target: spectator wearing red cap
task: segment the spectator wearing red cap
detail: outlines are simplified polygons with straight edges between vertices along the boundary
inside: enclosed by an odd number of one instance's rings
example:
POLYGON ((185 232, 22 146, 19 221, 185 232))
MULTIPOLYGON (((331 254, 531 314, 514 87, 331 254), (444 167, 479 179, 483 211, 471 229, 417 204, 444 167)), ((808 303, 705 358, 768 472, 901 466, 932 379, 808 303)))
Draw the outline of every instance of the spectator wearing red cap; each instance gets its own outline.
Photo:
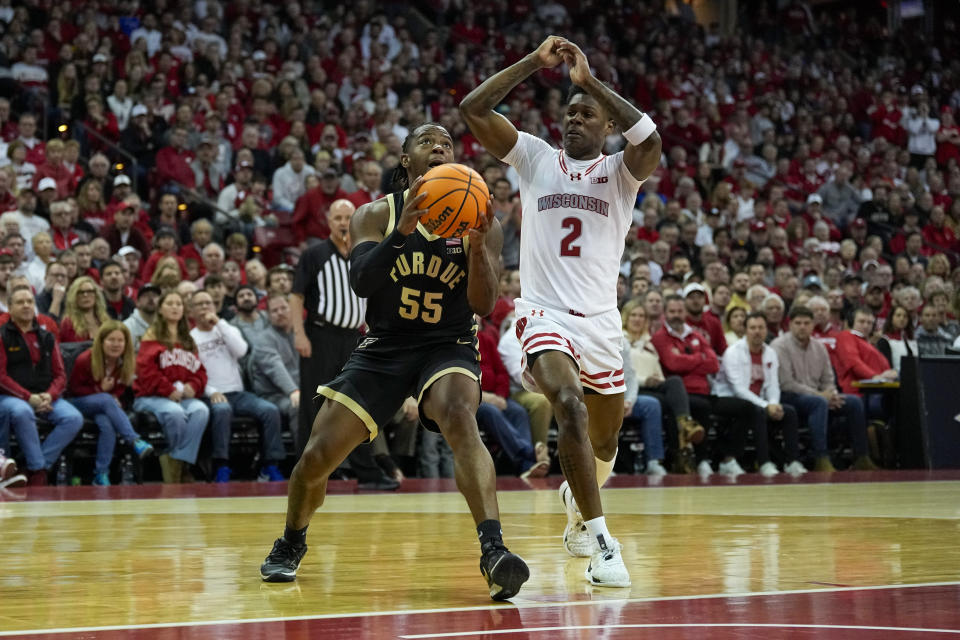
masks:
POLYGON ((702 334, 717 355, 722 355, 726 349, 727 345, 721 321, 713 314, 705 311, 706 301, 706 289, 700 283, 689 283, 682 291, 686 313, 686 323, 702 334))

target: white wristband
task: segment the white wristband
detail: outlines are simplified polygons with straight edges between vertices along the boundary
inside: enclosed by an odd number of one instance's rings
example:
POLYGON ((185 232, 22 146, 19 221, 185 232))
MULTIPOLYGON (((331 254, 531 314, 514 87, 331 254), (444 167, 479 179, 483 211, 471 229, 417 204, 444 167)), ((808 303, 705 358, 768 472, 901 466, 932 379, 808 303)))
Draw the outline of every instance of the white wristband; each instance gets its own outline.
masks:
POLYGON ((629 129, 623 133, 624 138, 632 145, 639 145, 647 139, 656 129, 656 125, 649 116, 645 114, 642 118, 638 121, 629 129))

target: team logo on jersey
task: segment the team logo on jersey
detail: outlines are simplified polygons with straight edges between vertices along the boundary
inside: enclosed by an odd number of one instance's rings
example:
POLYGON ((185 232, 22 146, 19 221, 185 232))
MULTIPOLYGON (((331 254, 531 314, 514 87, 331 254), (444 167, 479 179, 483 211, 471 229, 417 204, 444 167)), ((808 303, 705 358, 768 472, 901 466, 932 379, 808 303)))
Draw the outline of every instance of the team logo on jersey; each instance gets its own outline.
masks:
POLYGON ((446 250, 447 254, 461 254, 463 251, 462 242, 462 238, 450 238, 445 241, 446 250))
POLYGON ((581 181, 582 179, 582 173, 572 173, 572 171, 569 175, 571 181, 581 181))
POLYGON ((538 211, 542 211, 559 208, 570 208, 579 209, 596 213, 605 217, 609 216, 609 203, 601 199, 579 194, 550 194, 537 199, 537 203, 538 211))
POLYGON ((608 183, 608 176, 595 176, 591 178, 591 184, 604 184, 608 183))
POLYGON ((366 337, 360 343, 357 348, 362 349, 372 345, 378 340, 378 338, 366 337))
POLYGON ((524 331, 528 321, 526 317, 522 317, 517 320, 516 326, 516 335, 518 339, 520 339, 524 331))

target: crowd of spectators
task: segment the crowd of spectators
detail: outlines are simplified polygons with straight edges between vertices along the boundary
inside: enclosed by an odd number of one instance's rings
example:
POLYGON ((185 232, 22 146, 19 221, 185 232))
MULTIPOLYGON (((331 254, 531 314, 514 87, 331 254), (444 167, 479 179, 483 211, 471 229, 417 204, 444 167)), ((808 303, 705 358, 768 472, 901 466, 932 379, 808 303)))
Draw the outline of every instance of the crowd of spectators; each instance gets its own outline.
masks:
MULTIPOLYGON (((267 388, 253 388, 247 368, 260 333, 270 332, 271 353, 293 338, 283 310, 299 250, 329 235, 326 212, 337 199, 360 206, 391 191, 405 136, 422 121, 438 121, 453 134, 457 160, 474 166, 487 180, 504 233, 502 303, 485 325, 484 359, 501 352, 503 366, 484 378, 484 420, 519 471, 542 471, 550 420, 548 405, 522 391, 508 340, 510 298, 518 293, 520 220, 516 175, 479 146, 456 111, 460 100, 483 79, 530 52, 549 32, 563 33, 585 48, 595 74, 654 117, 664 145, 661 167, 641 186, 618 287, 636 380, 624 413, 665 424, 668 452, 645 425, 646 469, 659 475, 670 456, 679 468, 739 472, 747 430, 727 429, 715 452, 701 431, 720 415, 753 431, 757 468, 771 463, 765 443, 767 424, 785 431, 784 467, 803 468, 794 433, 803 426, 813 434, 806 460, 827 469, 826 413, 844 413, 856 464, 867 468, 866 426, 881 410, 851 386, 857 378, 895 377, 904 356, 946 353, 960 337, 960 127, 960 62, 948 54, 960 46, 954 18, 890 33, 882 16, 840 2, 812 9, 802 2, 763 2, 742 13, 728 34, 696 23, 687 3, 493 2, 474 7, 460 3, 189 2, 0 2, 0 167, 0 325, 7 322, 0 370, 1 447, 12 428, 37 483, 75 434, 80 413, 148 454, 137 433, 101 404, 72 412, 61 402, 94 387, 72 389, 58 352, 67 344, 92 341, 94 385, 127 405, 156 412, 168 435, 164 478, 187 479, 209 421, 218 469, 227 469, 230 415, 243 411, 265 424, 261 474, 279 478, 278 431, 288 428, 296 376, 281 376, 294 351, 256 364, 278 375, 267 388), (806 317, 827 356, 790 373, 790 337, 806 317), (9 339, 25 341, 34 364, 50 369, 36 380, 12 376, 9 339), (756 358, 778 365, 779 381, 764 383, 726 370, 728 346, 732 368, 756 358), (677 339, 714 361, 691 370, 671 358, 677 339), (56 425, 43 442, 26 436, 37 413, 56 425), (765 345, 741 353, 761 315, 766 321, 765 345), (127 345, 138 352, 135 370, 128 371, 127 345), (793 397, 822 395, 828 408, 793 397), (34 307, 16 315, 28 292, 34 307)), ((566 74, 560 67, 534 75, 506 98, 499 110, 523 130, 559 145, 566 74)), ((433 473, 449 468, 449 450, 423 437, 433 473)), ((95 479, 104 482, 111 451, 104 444, 95 479)), ((416 417, 408 405, 397 421, 416 417)), ((623 143, 611 135, 608 152, 623 143)))

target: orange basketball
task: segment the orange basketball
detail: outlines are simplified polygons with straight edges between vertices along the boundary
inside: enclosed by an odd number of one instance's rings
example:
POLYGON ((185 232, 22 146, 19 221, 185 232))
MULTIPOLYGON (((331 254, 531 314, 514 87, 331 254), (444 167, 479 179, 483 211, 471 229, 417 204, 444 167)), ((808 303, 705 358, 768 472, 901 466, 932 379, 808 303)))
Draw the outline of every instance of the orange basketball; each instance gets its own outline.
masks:
POLYGON ((419 193, 428 193, 421 206, 424 212, 419 219, 427 231, 435 235, 450 238, 462 237, 471 229, 479 225, 486 210, 489 192, 484 180, 475 170, 461 164, 448 163, 430 169, 425 175, 419 193))

